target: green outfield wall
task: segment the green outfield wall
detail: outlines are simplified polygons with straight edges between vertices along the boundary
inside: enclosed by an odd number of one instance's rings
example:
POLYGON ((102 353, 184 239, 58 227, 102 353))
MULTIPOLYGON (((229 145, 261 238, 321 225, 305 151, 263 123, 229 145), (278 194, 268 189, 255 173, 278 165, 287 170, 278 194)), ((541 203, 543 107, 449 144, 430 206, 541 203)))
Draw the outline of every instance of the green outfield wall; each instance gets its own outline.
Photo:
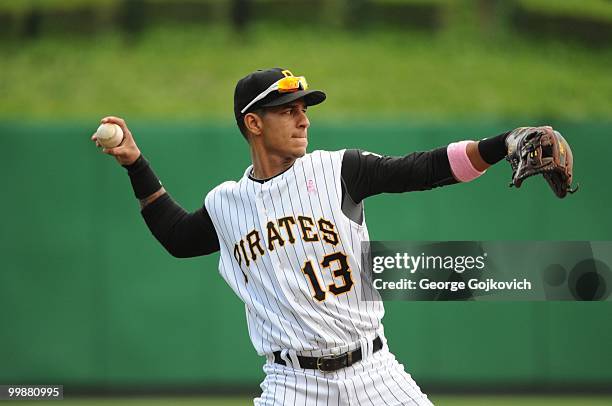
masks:
MULTIPOLYGON (((89 123, 0 123, 3 225, 0 234, 0 383, 51 383, 99 387, 175 385, 186 386, 242 385, 256 389, 263 376, 262 359, 255 354, 248 337, 243 306, 217 273, 218 254, 194 259, 173 259, 152 237, 142 219, 124 170, 110 157, 96 151, 88 138, 97 128, 95 118, 89 123)), ((501 389, 524 385, 541 388, 609 386, 612 382, 612 307, 610 303, 550 303, 388 302, 384 322, 391 349, 425 390, 445 385, 501 389)), ((575 176, 581 191, 561 201, 555 197, 542 178, 528 180, 520 190, 509 189, 510 167, 502 161, 477 181, 430 191, 372 197, 366 201, 366 217, 372 240, 612 240, 612 220, 609 160, 612 123, 590 124, 553 122, 572 144, 576 160, 575 176)), ((205 123, 132 122, 130 126, 140 146, 173 197, 189 211, 201 206, 206 192, 222 181, 239 178, 250 161, 247 145, 234 126, 205 123)), ((454 140, 485 138, 521 124, 513 122, 449 123, 319 123, 314 116, 310 132, 310 150, 356 148, 394 155, 441 146, 454 140)))

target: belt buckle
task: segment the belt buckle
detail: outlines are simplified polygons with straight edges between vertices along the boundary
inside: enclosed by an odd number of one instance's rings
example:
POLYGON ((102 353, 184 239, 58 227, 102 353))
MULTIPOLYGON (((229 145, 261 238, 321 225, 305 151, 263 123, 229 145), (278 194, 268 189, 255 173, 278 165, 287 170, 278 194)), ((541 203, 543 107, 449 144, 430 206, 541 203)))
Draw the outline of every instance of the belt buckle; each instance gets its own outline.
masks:
POLYGON ((322 372, 331 372, 341 368, 345 366, 350 365, 350 361, 352 357, 350 352, 349 352, 337 355, 332 355, 319 357, 318 356, 316 365, 318 370, 322 372), (341 366, 342 367, 332 369, 328 369, 322 368, 325 361, 331 361, 339 359, 344 357, 347 356, 347 360, 349 364, 341 366))

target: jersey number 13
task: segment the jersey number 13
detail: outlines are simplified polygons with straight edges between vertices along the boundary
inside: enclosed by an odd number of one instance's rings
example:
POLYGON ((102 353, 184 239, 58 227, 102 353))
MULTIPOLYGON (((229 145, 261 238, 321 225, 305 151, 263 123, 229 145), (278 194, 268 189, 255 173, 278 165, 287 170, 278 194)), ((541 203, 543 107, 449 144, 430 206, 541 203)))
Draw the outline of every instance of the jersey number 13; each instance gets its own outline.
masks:
MULTIPOLYGON (((348 264, 346 255, 341 252, 334 252, 323 257, 321 264, 321 268, 330 269, 334 278, 334 283, 328 285, 327 290, 335 295, 338 295, 350 291, 354 283, 351 277, 351 270, 348 264), (338 267, 332 270, 331 269, 333 263, 337 263, 338 267), (339 286, 336 282, 336 278, 341 278, 341 283, 339 286)), ((313 297, 320 302, 326 299, 326 292, 322 286, 316 274, 311 260, 307 260, 302 268, 302 272, 307 276, 314 293, 313 297)))

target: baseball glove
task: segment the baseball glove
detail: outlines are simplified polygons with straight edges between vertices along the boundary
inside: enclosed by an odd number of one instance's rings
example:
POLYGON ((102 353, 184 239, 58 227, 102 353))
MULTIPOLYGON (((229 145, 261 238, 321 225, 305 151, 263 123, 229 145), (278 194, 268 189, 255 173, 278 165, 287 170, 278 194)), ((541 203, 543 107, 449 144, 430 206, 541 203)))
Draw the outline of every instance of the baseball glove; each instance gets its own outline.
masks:
POLYGON ((557 197, 564 198, 568 193, 574 193, 579 187, 572 188, 573 158, 570 146, 560 133, 549 127, 520 127, 510 132, 506 139, 507 155, 506 159, 510 162, 513 171, 510 186, 520 187, 523 181, 527 178, 538 174, 542 174, 557 197))

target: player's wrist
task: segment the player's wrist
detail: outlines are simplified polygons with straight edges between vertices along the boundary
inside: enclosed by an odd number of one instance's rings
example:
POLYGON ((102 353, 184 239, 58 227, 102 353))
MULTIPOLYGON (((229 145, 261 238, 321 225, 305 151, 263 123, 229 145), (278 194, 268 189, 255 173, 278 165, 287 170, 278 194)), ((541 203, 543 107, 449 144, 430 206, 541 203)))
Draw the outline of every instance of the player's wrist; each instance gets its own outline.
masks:
POLYGON ((487 164, 492 165, 502 160, 507 154, 507 149, 505 141, 507 137, 510 132, 506 132, 501 134, 494 137, 488 138, 483 139, 478 142, 478 151, 481 157, 487 164))
POLYGON ((134 151, 130 151, 124 156, 118 156, 116 157, 120 164, 126 168, 136 163, 136 162, 142 155, 140 151, 141 150, 135 149, 134 151))
POLYGON ((138 158, 131 165, 123 165, 127 170, 135 196, 140 200, 146 199, 161 189, 162 185, 159 179, 154 172, 149 163, 141 153, 138 158))
POLYGON ((137 157, 129 163, 123 164, 122 165, 128 172, 128 174, 137 172, 137 171, 142 169, 144 166, 149 165, 147 161, 141 153, 139 153, 137 157))
POLYGON ((137 171, 149 163, 147 161, 144 157, 139 149, 135 147, 134 151, 130 151, 129 156, 124 159, 124 162, 120 162, 122 166, 127 169, 128 173, 137 171))

